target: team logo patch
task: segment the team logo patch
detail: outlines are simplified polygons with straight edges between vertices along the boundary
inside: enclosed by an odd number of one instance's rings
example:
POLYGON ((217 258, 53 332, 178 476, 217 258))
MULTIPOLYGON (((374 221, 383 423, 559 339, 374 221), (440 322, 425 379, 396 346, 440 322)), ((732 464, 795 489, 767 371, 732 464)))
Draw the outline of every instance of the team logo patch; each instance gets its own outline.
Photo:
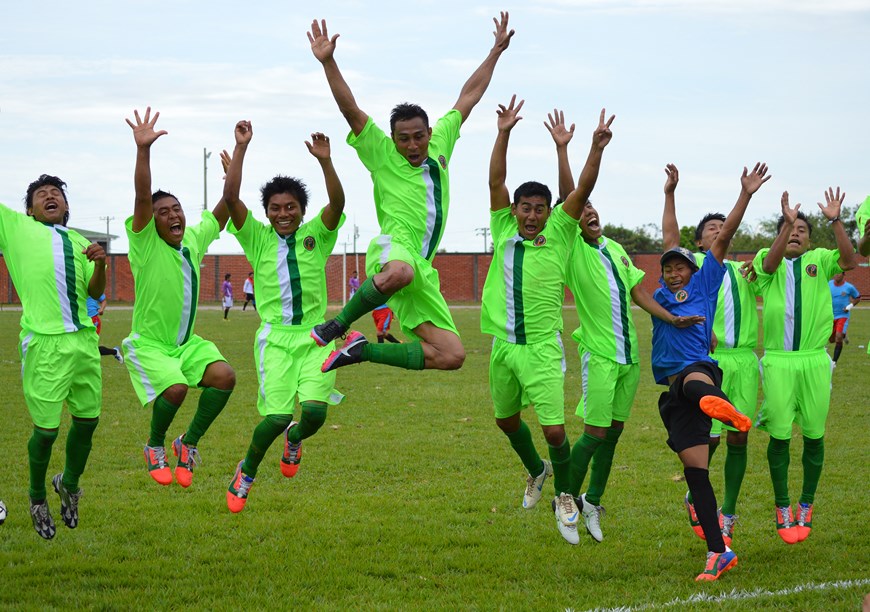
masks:
POLYGON ((811 277, 816 277, 817 275, 817 266, 814 264, 810 264, 806 266, 806 273, 811 277))
POLYGON ((685 301, 688 297, 688 293, 684 290, 680 289, 677 293, 676 291, 675 296, 674 295, 676 301, 681 303, 685 301))
POLYGON ((630 262, 627 257, 623 256, 621 256, 621 261, 625 267, 630 267, 630 262))
POLYGON ((537 247, 542 246, 546 244, 546 237, 543 235, 539 235, 533 240, 533 245, 537 247))
POLYGON ((303 244, 304 248, 308 251, 312 251, 316 246, 316 242, 313 236, 308 236, 304 239, 303 244))
POLYGON ((444 155, 439 155, 438 160, 439 164, 441 165, 442 169, 446 170, 447 168, 447 161, 444 155))

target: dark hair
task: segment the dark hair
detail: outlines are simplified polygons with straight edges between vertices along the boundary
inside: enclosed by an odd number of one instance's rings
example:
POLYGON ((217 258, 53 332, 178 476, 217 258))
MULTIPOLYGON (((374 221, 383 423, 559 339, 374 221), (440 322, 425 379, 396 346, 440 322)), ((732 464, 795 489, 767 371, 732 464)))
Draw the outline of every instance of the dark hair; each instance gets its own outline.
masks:
MULTIPOLYGON (((803 220, 806 224, 808 228, 808 233, 810 237, 812 236, 813 226, 809 221, 806 215, 801 211, 797 211, 797 219, 803 220)), ((784 216, 781 215, 777 222, 777 234, 780 232, 785 222, 784 216)))
POLYGON ((231 274, 230 273, 226 273, 225 276, 225 280, 229 280, 231 276, 231 274))
POLYGON ((391 135, 395 130, 395 126, 396 122, 409 120, 418 117, 422 119, 427 129, 429 128, 429 119, 427 113, 418 105, 406 102, 397 105, 393 108, 390 114, 390 129, 391 135))
POLYGON ((64 200, 67 205, 67 210, 64 215, 63 221, 63 225, 66 226, 69 218, 69 203, 66 190, 67 184, 57 176, 42 174, 34 181, 29 184, 26 192, 25 201, 25 211, 30 214, 33 207, 33 195, 38 189, 47 185, 53 186, 57 188, 62 192, 64 200))
POLYGON ((173 194, 169 192, 158 189, 158 190, 153 193, 151 197, 152 201, 152 205, 161 199, 165 198, 170 197, 176 200, 180 205, 180 202, 177 197, 173 194))
POLYGON ((270 198, 274 195, 285 193, 291 194, 299 202, 303 216, 306 211, 309 195, 307 187, 301 180, 294 178, 281 175, 278 175, 261 187, 261 198, 264 209, 268 212, 268 203, 270 198))
POLYGON ((716 220, 723 222, 726 220, 726 216, 721 213, 707 213, 701 220, 698 224, 695 231, 695 242, 700 241, 702 236, 705 225, 710 221, 716 220))
POLYGON ((529 181, 520 185, 514 192, 514 204, 518 203, 522 197, 527 197, 540 196, 544 198, 549 208, 552 201, 552 195, 548 187, 541 183, 534 181, 529 181))

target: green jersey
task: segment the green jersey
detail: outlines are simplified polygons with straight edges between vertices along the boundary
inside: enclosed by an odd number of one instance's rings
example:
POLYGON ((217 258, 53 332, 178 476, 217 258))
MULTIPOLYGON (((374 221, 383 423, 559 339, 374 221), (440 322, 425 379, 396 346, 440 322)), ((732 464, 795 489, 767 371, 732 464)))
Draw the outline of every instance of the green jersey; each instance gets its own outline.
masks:
POLYGON ((534 240, 526 240, 518 233, 517 222, 509 207, 491 212, 491 231, 495 250, 483 290, 481 316, 481 331, 513 344, 531 344, 551 339, 554 333, 562 330, 562 307, 564 300, 564 281, 569 253, 578 223, 558 206, 552 212, 545 228, 534 240))
POLYGON ((643 280, 645 273, 634 265, 621 245, 602 236, 595 245, 585 241, 578 230, 575 235, 567 272, 567 283, 574 297, 580 326, 573 334, 581 349, 621 364, 635 364, 639 363, 637 335, 630 309, 630 291, 643 280))
POLYGON ((186 227, 180 249, 170 245, 158 235, 153 217, 141 231, 135 233, 132 228, 133 216, 129 217, 125 223, 129 244, 129 260, 135 284, 135 297, 131 333, 166 344, 180 346, 187 342, 193 332, 199 296, 200 265, 209 245, 218 237, 220 230, 218 222, 211 212, 203 211, 200 224, 186 227))
POLYGON ((856 212, 855 215, 858 227, 859 234, 863 239, 865 232, 865 227, 870 217, 870 196, 868 196, 860 206, 856 212))
MULTIPOLYGON (((742 262, 725 259, 723 263, 726 270, 718 295, 713 330, 718 340, 718 348, 728 349, 737 348, 749 348, 754 350, 757 346, 758 328, 757 303, 755 289, 740 272, 742 262)), ((701 267, 706 258, 703 252, 694 253, 697 266, 701 267)))
POLYGON ((763 272, 762 263, 770 248, 760 249, 754 260, 760 294, 763 298, 762 322, 765 350, 796 351, 824 349, 830 335, 833 323, 832 301, 828 281, 836 274, 842 271, 838 264, 839 254, 838 250, 813 249, 794 259, 784 258, 776 270, 771 274, 763 272))
POLYGON ((326 264, 336 242, 338 229, 343 225, 345 218, 343 214, 335 230, 326 229, 320 214, 300 226, 295 233, 285 237, 280 236, 271 225, 255 219, 250 211, 244 223, 238 230, 231 222, 227 231, 236 236, 254 270, 257 294, 257 311, 263 322, 282 325, 311 327, 323 321, 327 305, 326 264))
POLYGON ((348 134, 347 141, 357 152, 360 159, 369 171, 374 185, 374 200, 381 234, 390 236, 413 252, 430 261, 434 258, 445 228, 449 205, 449 183, 448 166, 454 146, 459 137, 462 116, 458 110, 453 109, 438 121, 432 130, 427 159, 418 167, 412 166, 397 150, 394 142, 369 117, 360 135, 348 134))
POLYGON ((83 253, 90 243, 79 233, 64 226, 47 224, 0 204, 0 248, 22 304, 21 326, 24 331, 47 335, 75 332, 94 325, 87 313, 88 286, 94 271, 94 265, 83 253))

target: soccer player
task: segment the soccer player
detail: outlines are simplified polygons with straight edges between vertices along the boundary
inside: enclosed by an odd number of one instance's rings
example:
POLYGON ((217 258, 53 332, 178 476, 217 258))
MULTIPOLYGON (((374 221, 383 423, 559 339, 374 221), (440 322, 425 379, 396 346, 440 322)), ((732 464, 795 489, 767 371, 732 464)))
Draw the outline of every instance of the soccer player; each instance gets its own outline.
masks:
POLYGON ((845 281, 845 272, 835 274, 829 284, 829 288, 831 292, 834 319, 833 330, 828 342, 835 342, 833 361, 836 365, 841 354, 846 336, 852 308, 860 302, 860 293, 854 285, 845 281))
MULTIPOLYGON (((98 336, 101 334, 101 317, 104 312, 106 304, 106 296, 103 294, 96 299, 88 296, 86 301, 87 313, 94 325, 98 336)), ((125 362, 121 351, 119 347, 111 348, 100 345, 98 347, 100 356, 111 356, 117 360, 121 365, 125 362)))
POLYGON ((351 299, 360 288, 360 283, 357 271, 353 271, 348 281, 349 292, 349 296, 351 299))
POLYGON ((46 498, 46 476, 53 446, 58 434, 64 401, 71 416, 71 424, 66 443, 66 460, 63 472, 52 477, 52 486, 60 497, 62 520, 67 527, 74 528, 78 525, 78 505, 82 492, 79 483, 92 447, 92 438, 100 417, 102 388, 97 335, 86 309, 86 296, 99 297, 105 289, 105 251, 97 244, 88 242, 82 235, 66 227, 70 215, 65 183, 59 177, 43 174, 29 185, 26 192, 25 215, 0 204, 0 249, 20 297, 22 308, 19 350, 23 392, 33 424, 33 431, 28 444, 30 513, 35 531, 44 539, 52 539, 57 531, 46 498))
POLYGON ((394 313, 386 303, 381 306, 376 308, 371 312, 376 329, 378 343, 381 344, 386 340, 392 343, 400 343, 402 342, 390 333, 391 324, 394 318, 394 313))
POLYGON ((465 352, 440 288, 437 271, 431 265, 444 230, 449 206, 449 164, 460 127, 487 89, 498 59, 507 48, 515 31, 508 29, 508 13, 503 12, 495 24, 495 42, 487 57, 464 85, 453 108, 430 129, 426 112, 417 105, 404 103, 392 109, 390 121, 391 136, 387 136, 357 104, 334 59, 337 35, 329 38, 325 20, 319 23, 315 20, 308 35, 313 54, 322 64, 332 93, 351 130, 347 139, 371 174, 374 185, 375 205, 382 233, 370 242, 366 257, 367 279, 337 317, 312 329, 312 337, 321 347, 346 332, 351 323, 387 301, 398 317, 403 331, 414 340, 403 344, 369 344, 361 333, 351 332, 341 350, 332 353, 323 365, 324 371, 363 361, 372 361, 412 370, 431 369, 456 370, 464 363, 465 352))
POLYGON ((231 275, 232 274, 226 273, 224 282, 222 284, 222 290, 224 313, 224 320, 228 321, 228 313, 233 304, 233 300, 232 285, 230 281, 231 275))
MULTIPOLYGON (((724 259, 725 271, 719 291, 712 333, 718 341, 713 356, 722 372, 722 391, 738 410, 754 421, 758 410, 759 363, 755 351, 757 346, 758 330, 757 302, 754 284, 748 281, 741 262, 724 259)), ((737 519, 736 504, 747 467, 748 431, 742 431, 714 419, 712 424, 708 454, 710 462, 719 445, 722 431, 726 431, 726 456, 724 464, 724 497, 720 513, 720 526, 725 543, 730 546, 737 519)), ((662 225, 665 242, 679 245, 680 231, 675 209, 675 193, 679 180, 679 171, 675 165, 666 165, 665 200, 662 225)), ((702 218, 696 227, 694 237, 698 251, 694 255, 697 266, 703 266, 706 254, 721 231, 727 217, 720 213, 709 213, 702 218)), ((703 539, 704 535, 695 510, 692 494, 688 490, 684 501, 691 527, 698 537, 703 539)))
POLYGON ((135 172, 135 198, 134 213, 125 223, 129 244, 129 260, 135 284, 135 299, 131 333, 123 342, 126 363, 135 392, 143 405, 153 402, 150 432, 144 453, 147 469, 152 478, 161 485, 171 485, 172 473, 166 461, 165 435, 190 387, 200 387, 202 391, 195 414, 186 431, 172 442, 173 453, 179 458, 174 475, 179 485, 189 488, 199 457, 198 442, 226 405, 235 385, 235 372, 212 343, 193 333, 199 295, 200 265, 208 247, 217 237, 227 222, 229 214, 222 200, 212 213, 204 210, 200 224, 188 227, 181 204, 174 195, 164 191, 151 192, 150 152, 152 144, 167 131, 155 131, 154 127, 159 115, 148 107, 143 118, 134 110, 135 123, 128 119, 137 149, 135 172))
POLYGON ((245 301, 243 305, 243 311, 245 311, 246 307, 249 302, 251 303, 255 311, 256 309, 256 303, 254 295, 253 272, 250 272, 244 282, 243 287, 243 291, 245 295, 245 301))
POLYGON ((838 249, 811 249, 812 227, 798 205, 790 208, 788 191, 782 194, 778 234, 770 248, 761 249, 753 260, 763 301, 762 320, 765 352, 761 360, 764 399, 759 414, 759 427, 770 434, 767 456, 774 492, 777 533, 788 545, 807 539, 812 527, 813 504, 824 460, 824 438, 826 418, 830 407, 832 363, 825 349, 833 323, 832 302, 828 282, 835 274, 855 268, 855 251, 839 217, 845 194, 838 187, 836 193, 831 189, 825 192, 826 204, 818 203, 822 213, 833 227, 838 249), (795 518, 788 490, 789 449, 794 422, 800 426, 803 438, 803 484, 795 518))
POLYGON ((512 203, 506 183, 508 143, 511 131, 521 118, 518 114, 525 102, 514 95, 508 106, 499 104, 496 138, 491 156, 489 175, 490 201, 490 225, 495 253, 484 285, 481 313, 481 331, 494 337, 489 370, 489 379, 496 424, 505 435, 529 474, 523 500, 523 508, 532 509, 541 498, 543 484, 548 475, 553 475, 555 497, 551 503, 559 533, 571 544, 580 543, 576 525, 579 513, 574 497, 568 492, 571 449, 564 427, 564 354, 561 336, 566 265, 582 209, 597 180, 603 151, 612 138, 610 127, 614 117, 606 121, 603 108, 589 154, 575 189, 568 194, 563 204, 551 210, 551 194, 546 185, 533 181, 523 183, 515 191, 512 203), (530 430, 521 417, 522 410, 532 403, 548 446, 549 462, 542 460, 534 445, 530 430))
POLYGON ((677 454, 683 465, 685 478, 694 501, 695 510, 706 540, 708 551, 704 570, 695 580, 715 580, 738 563, 736 555, 725 543, 718 525, 716 497, 709 479, 709 439, 712 418, 728 422, 738 430, 747 431, 753 422, 735 408, 721 389, 722 372, 709 353, 718 294, 726 269, 723 263, 733 236, 740 224, 751 197, 769 177, 766 164, 758 163, 750 173, 744 167, 741 179, 741 190, 736 203, 706 253, 704 264, 699 268, 692 252, 678 245, 679 236, 669 232, 663 232, 662 278, 653 298, 673 314, 703 316, 705 320, 703 324, 680 329, 653 318, 652 361, 654 378, 657 384, 670 386, 668 391, 661 394, 659 400, 660 415, 668 433, 667 445, 677 454))
POLYGON ((236 144, 224 187, 224 195, 232 220, 229 231, 236 236, 257 276, 261 323, 254 341, 254 360, 258 375, 257 407, 263 419, 256 427, 246 457, 238 465, 226 495, 228 508, 235 514, 243 509, 265 452, 277 437, 284 433, 284 450, 280 463, 281 473, 288 478, 296 475, 301 459, 302 440, 315 434, 325 422, 328 404, 336 404, 344 397, 334 390, 335 372, 321 373, 320 366, 333 346, 320 347, 311 342, 309 334, 312 326, 323 321, 327 305, 326 264, 345 218, 343 212, 345 198, 342 186, 332 163, 329 138, 316 132, 305 145, 321 166, 329 200, 325 207, 308 222, 303 222, 308 203, 308 189, 301 180, 278 175, 261 188, 262 201, 269 223, 256 220, 239 197, 245 154, 253 134, 250 121, 239 121, 235 128, 236 144), (301 417, 298 423, 292 419, 297 395, 301 404, 301 417))

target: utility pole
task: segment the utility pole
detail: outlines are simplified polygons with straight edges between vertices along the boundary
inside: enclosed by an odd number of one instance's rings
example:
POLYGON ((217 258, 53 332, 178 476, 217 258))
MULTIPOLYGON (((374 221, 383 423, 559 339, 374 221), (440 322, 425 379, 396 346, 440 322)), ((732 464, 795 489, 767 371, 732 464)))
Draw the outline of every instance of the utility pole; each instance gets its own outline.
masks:
POLYGON ((203 160, 204 192, 203 209, 204 211, 208 209, 207 188, 207 161, 212 153, 207 151, 205 147, 203 149, 203 160))
POLYGON ((490 231, 490 227, 483 227, 481 228, 476 228, 475 231, 477 235, 483 235, 484 241, 484 253, 488 253, 488 238, 490 231))
POLYGON ((106 221, 106 230, 105 234, 106 246, 106 253, 109 254, 109 246, 110 242, 109 233, 109 226, 110 222, 116 218, 112 216, 106 216, 104 217, 100 217, 100 220, 106 221))
POLYGON ((359 271, 359 266, 357 250, 357 238, 359 238, 359 231, 358 227, 354 222, 353 246, 353 250, 355 257, 355 270, 359 271))
POLYGON ((345 240, 343 244, 344 249, 342 263, 342 306, 344 306, 347 302, 347 250, 348 242, 345 240))

